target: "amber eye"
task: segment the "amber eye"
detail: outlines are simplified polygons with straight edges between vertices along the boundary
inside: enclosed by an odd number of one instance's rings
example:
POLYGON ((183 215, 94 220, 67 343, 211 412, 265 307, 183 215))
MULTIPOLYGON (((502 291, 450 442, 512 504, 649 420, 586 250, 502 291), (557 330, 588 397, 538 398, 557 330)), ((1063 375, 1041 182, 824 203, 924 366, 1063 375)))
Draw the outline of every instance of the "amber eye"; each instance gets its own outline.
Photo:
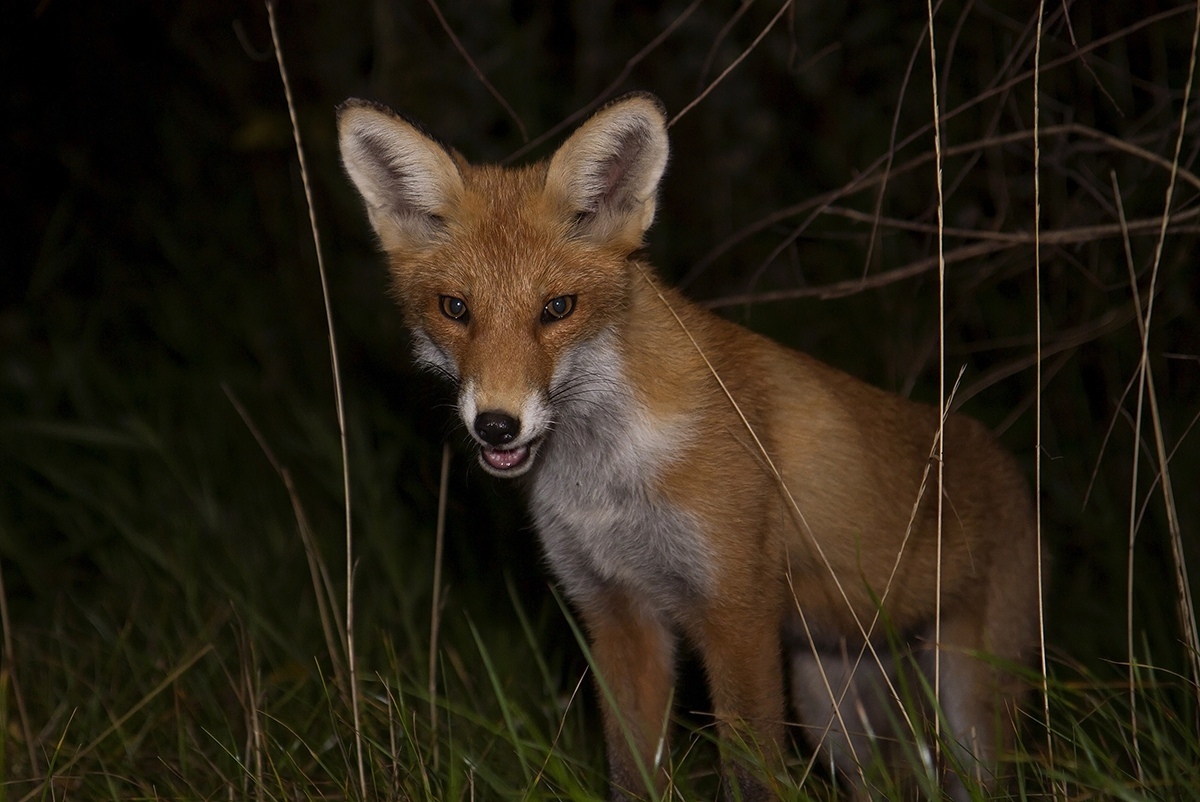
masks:
POLYGON ((461 299, 453 296, 442 295, 439 299, 441 311, 447 317, 465 323, 468 318, 468 311, 466 303, 461 299))
POLYGON ((576 295, 565 295, 556 297, 547 303, 542 312, 542 322, 547 323, 566 318, 572 313, 575 307, 576 295))

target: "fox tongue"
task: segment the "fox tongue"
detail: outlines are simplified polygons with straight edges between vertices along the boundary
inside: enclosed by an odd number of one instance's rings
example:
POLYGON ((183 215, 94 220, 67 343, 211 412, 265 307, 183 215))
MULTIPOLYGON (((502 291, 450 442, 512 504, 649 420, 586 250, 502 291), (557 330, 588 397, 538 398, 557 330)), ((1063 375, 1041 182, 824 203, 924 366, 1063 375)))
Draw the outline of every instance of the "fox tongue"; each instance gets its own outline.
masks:
POLYGON ((514 449, 502 450, 487 448, 482 448, 482 455, 489 465, 498 470, 509 470, 520 464, 527 458, 529 451, 528 446, 522 446, 514 449))

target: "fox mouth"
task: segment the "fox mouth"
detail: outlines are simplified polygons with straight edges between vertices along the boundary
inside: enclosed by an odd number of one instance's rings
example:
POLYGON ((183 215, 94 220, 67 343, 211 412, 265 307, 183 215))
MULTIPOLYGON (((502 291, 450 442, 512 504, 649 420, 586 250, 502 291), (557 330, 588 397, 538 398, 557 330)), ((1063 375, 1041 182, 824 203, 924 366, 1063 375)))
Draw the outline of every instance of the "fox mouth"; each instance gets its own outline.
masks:
POLYGON ((481 445, 479 458, 482 466, 486 471, 496 476, 513 477, 523 474, 532 466, 538 447, 541 443, 541 439, 535 439, 524 444, 513 447, 501 448, 481 445))

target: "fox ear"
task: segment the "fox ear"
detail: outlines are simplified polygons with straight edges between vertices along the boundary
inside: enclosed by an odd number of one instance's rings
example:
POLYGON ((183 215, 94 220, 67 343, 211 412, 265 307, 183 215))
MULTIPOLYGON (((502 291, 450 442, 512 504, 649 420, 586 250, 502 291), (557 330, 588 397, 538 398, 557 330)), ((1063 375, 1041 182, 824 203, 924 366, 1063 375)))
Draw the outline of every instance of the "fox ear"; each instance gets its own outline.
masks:
POLYGON ((607 105, 581 126, 554 154, 549 164, 545 191, 567 206, 581 235, 600 243, 619 241, 633 249, 641 246, 643 235, 652 222, 656 205, 656 192, 667 163, 668 149, 665 112, 660 101, 652 95, 635 92, 607 105))
POLYGON ((349 100, 338 108, 339 146, 344 167, 366 204, 370 221, 386 251, 416 249, 430 244, 440 236, 445 212, 460 197, 463 185, 455 160, 447 150, 413 125, 384 107, 363 100, 349 100))

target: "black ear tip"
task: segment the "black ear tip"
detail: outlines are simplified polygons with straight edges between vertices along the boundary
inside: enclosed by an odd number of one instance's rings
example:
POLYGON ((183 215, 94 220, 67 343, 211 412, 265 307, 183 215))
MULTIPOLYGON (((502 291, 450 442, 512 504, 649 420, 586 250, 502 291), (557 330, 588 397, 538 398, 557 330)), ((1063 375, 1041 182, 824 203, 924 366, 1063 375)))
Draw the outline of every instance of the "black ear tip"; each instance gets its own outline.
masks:
POLYGON ((397 116, 393 110, 381 103, 366 99, 352 97, 345 100, 335 107, 335 112, 338 119, 342 119, 345 115, 351 112, 364 109, 377 111, 392 116, 397 116))
POLYGON ((664 124, 667 118, 667 111, 663 102, 655 94, 645 91, 638 90, 627 93, 612 100, 604 106, 604 110, 629 103, 640 102, 649 104, 664 124))

